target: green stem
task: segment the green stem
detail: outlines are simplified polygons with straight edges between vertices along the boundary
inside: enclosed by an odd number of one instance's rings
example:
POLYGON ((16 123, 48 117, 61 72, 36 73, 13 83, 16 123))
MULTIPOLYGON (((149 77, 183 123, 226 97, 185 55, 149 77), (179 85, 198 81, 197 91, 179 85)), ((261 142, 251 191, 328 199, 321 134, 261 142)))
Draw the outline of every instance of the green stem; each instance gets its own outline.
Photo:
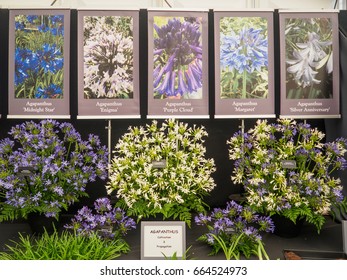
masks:
POLYGON ((246 88, 247 80, 247 73, 245 69, 243 72, 243 80, 242 84, 243 82, 242 94, 242 98, 244 98, 244 100, 247 96, 246 88))

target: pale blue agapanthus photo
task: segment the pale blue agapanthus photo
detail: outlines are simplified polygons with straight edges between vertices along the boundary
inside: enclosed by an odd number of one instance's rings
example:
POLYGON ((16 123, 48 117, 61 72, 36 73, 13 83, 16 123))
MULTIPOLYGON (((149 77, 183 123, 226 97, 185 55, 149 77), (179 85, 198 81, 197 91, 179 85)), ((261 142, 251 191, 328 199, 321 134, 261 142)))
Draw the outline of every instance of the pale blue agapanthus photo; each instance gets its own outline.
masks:
POLYGON ((223 17, 220 22, 220 56, 221 78, 221 98, 266 98, 268 93, 268 41, 266 25, 268 21, 264 18, 254 17, 235 18, 231 17, 223 17))

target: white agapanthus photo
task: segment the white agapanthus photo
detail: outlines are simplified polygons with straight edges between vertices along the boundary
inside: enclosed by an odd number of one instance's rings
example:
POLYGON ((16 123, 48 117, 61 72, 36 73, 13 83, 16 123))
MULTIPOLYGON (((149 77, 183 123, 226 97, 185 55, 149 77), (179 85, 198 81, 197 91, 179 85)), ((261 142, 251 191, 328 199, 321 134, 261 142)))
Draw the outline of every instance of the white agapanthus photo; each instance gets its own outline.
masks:
POLYGON ((85 18, 84 23, 84 93, 86 99, 99 98, 121 98, 125 99, 133 97, 133 22, 132 17, 116 16, 90 16, 85 18))

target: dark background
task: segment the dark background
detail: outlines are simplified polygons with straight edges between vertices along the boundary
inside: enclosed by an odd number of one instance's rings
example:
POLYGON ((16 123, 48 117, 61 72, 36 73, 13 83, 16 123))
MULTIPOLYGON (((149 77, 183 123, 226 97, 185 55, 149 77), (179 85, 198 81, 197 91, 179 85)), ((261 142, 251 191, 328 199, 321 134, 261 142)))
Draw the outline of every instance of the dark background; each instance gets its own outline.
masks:
MULTIPOLYGON (((213 14, 212 9, 209 13, 209 103, 210 119, 202 120, 181 120, 191 125, 204 125, 209 135, 205 142, 207 150, 207 158, 214 158, 217 170, 213 175, 217 186, 205 200, 211 207, 224 206, 229 199, 229 195, 242 192, 242 186, 234 185, 230 178, 234 164, 229 159, 227 141, 232 135, 240 129, 241 119, 214 119, 214 67, 213 14)), ((108 133, 106 128, 108 120, 77 120, 77 14, 77 10, 71 10, 71 21, 70 74, 70 104, 71 120, 60 120, 71 122, 81 134, 84 139, 91 133, 99 135, 103 144, 107 145, 108 133)), ((347 101, 345 96, 347 83, 347 37, 347 11, 340 11, 339 19, 340 31, 340 50, 341 112, 342 118, 330 120, 318 119, 307 119, 308 123, 327 133, 326 137, 329 142, 337 137, 347 137, 346 127, 347 101)), ((120 119, 111 121, 112 127, 112 149, 117 142, 130 126, 144 125, 152 121, 146 119, 147 107, 147 10, 140 10, 140 87, 141 119, 136 120, 132 119, 126 120, 120 119)), ((0 111, 2 117, 0 121, 0 139, 5 138, 11 127, 24 121, 20 119, 7 119, 8 110, 7 106, 8 102, 8 37, 9 33, 8 10, 2 9, 0 13, 0 111)), ((275 79, 276 113, 279 116, 280 77, 279 52, 279 33, 278 14, 276 10, 274 14, 275 62, 275 79)), ((83 199, 69 210, 73 211, 86 204, 91 205, 96 198, 106 195, 105 184, 103 180, 88 185, 89 198, 83 199)), ((256 119, 245 119, 245 129, 247 130, 255 124, 256 119)), ((347 182, 347 171, 339 174, 343 182, 347 182)), ((344 191, 346 195, 347 187, 344 191)))

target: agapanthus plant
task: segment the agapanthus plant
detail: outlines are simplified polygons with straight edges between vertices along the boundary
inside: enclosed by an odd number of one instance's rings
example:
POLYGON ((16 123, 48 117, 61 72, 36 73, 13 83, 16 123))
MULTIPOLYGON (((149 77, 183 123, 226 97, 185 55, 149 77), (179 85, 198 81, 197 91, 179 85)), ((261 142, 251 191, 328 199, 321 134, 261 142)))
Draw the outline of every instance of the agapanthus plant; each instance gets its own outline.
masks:
MULTIPOLYGON (((202 45, 201 32, 202 28, 200 18, 176 18, 164 17, 167 18, 166 24, 158 25, 155 21, 154 28, 154 67, 153 76, 154 98, 201 98, 202 82, 202 45)), ((163 19, 163 17, 154 17, 159 21, 163 19)))
POLYGON ((222 97, 244 98, 266 98, 268 90, 267 86, 268 82, 268 41, 266 25, 268 20, 261 18, 243 18, 240 22, 232 18, 222 18, 221 23, 221 40, 220 53, 221 75, 222 97))
POLYGON ((234 201, 229 201, 224 209, 218 208, 213 209, 210 215, 206 215, 203 213, 198 214, 195 218, 195 224, 207 227, 208 232, 200 236, 198 240, 205 242, 212 247, 211 255, 215 255, 221 250, 223 250, 227 259, 240 259, 242 253, 246 258, 250 258, 253 255, 258 255, 259 258, 263 255, 268 258, 264 249, 264 245, 261 234, 263 232, 273 232, 274 226, 271 218, 264 216, 260 216, 248 207, 241 206, 234 201), (263 251, 259 252, 259 246, 263 251))
POLYGON ((87 196, 86 187, 87 183, 94 181, 99 177, 104 180, 107 176, 108 160, 107 148, 102 145, 98 136, 90 134, 87 140, 83 140, 79 132, 69 123, 62 123, 52 120, 43 120, 38 123, 30 121, 12 127, 9 133, 10 137, 0 140, 0 221, 22 217, 27 218, 29 213, 36 212, 43 214, 48 217, 58 218, 60 213, 63 209, 67 210, 69 206, 83 196, 87 196))
POLYGON ((79 210, 76 215, 72 219, 70 224, 65 225, 65 228, 71 229, 78 235, 93 236, 91 235, 97 234, 100 238, 109 239, 122 239, 126 235, 129 230, 136 228, 136 224, 134 220, 126 216, 124 211, 120 208, 116 208, 112 206, 109 198, 98 198, 94 203, 94 209, 85 206, 79 210))
POLYGON ((160 127, 156 120, 144 127, 130 127, 127 133, 123 135, 116 145, 114 157, 110 169, 110 180, 107 186, 108 193, 116 196, 119 200, 117 205, 126 210, 128 215, 136 216, 139 220, 145 217, 154 216, 160 213, 166 218, 173 217, 185 221, 190 225, 192 211, 204 212, 207 205, 203 202, 203 197, 213 190, 215 184, 211 175, 215 170, 214 160, 205 158, 206 149, 203 144, 207 133, 204 128, 195 126, 191 127, 184 123, 173 120, 166 120, 160 127))
POLYGON ((232 179, 234 183, 242 183, 245 189, 245 197, 248 205, 257 212, 270 215, 277 214, 285 216, 295 222, 301 218, 314 225, 319 232, 325 221, 324 215, 329 214, 332 206, 343 200, 341 180, 334 177, 333 171, 345 169, 347 165, 344 156, 346 152, 347 142, 345 138, 339 138, 334 141, 326 143, 324 141, 325 134, 305 123, 298 123, 294 120, 280 119, 275 123, 269 124, 266 120, 258 120, 256 125, 246 133, 238 132, 228 141, 230 159, 235 161, 232 179))
POLYGON ((84 94, 86 99, 95 98, 133 98, 133 30, 133 21, 132 17, 124 16, 89 16, 84 18, 84 94))
POLYGON ((15 18, 15 39, 14 70, 15 98, 63 98, 64 78, 63 72, 64 62, 64 15, 17 15, 15 18), (49 89, 49 95, 42 92, 42 88, 48 88, 51 84, 55 85, 49 89))

